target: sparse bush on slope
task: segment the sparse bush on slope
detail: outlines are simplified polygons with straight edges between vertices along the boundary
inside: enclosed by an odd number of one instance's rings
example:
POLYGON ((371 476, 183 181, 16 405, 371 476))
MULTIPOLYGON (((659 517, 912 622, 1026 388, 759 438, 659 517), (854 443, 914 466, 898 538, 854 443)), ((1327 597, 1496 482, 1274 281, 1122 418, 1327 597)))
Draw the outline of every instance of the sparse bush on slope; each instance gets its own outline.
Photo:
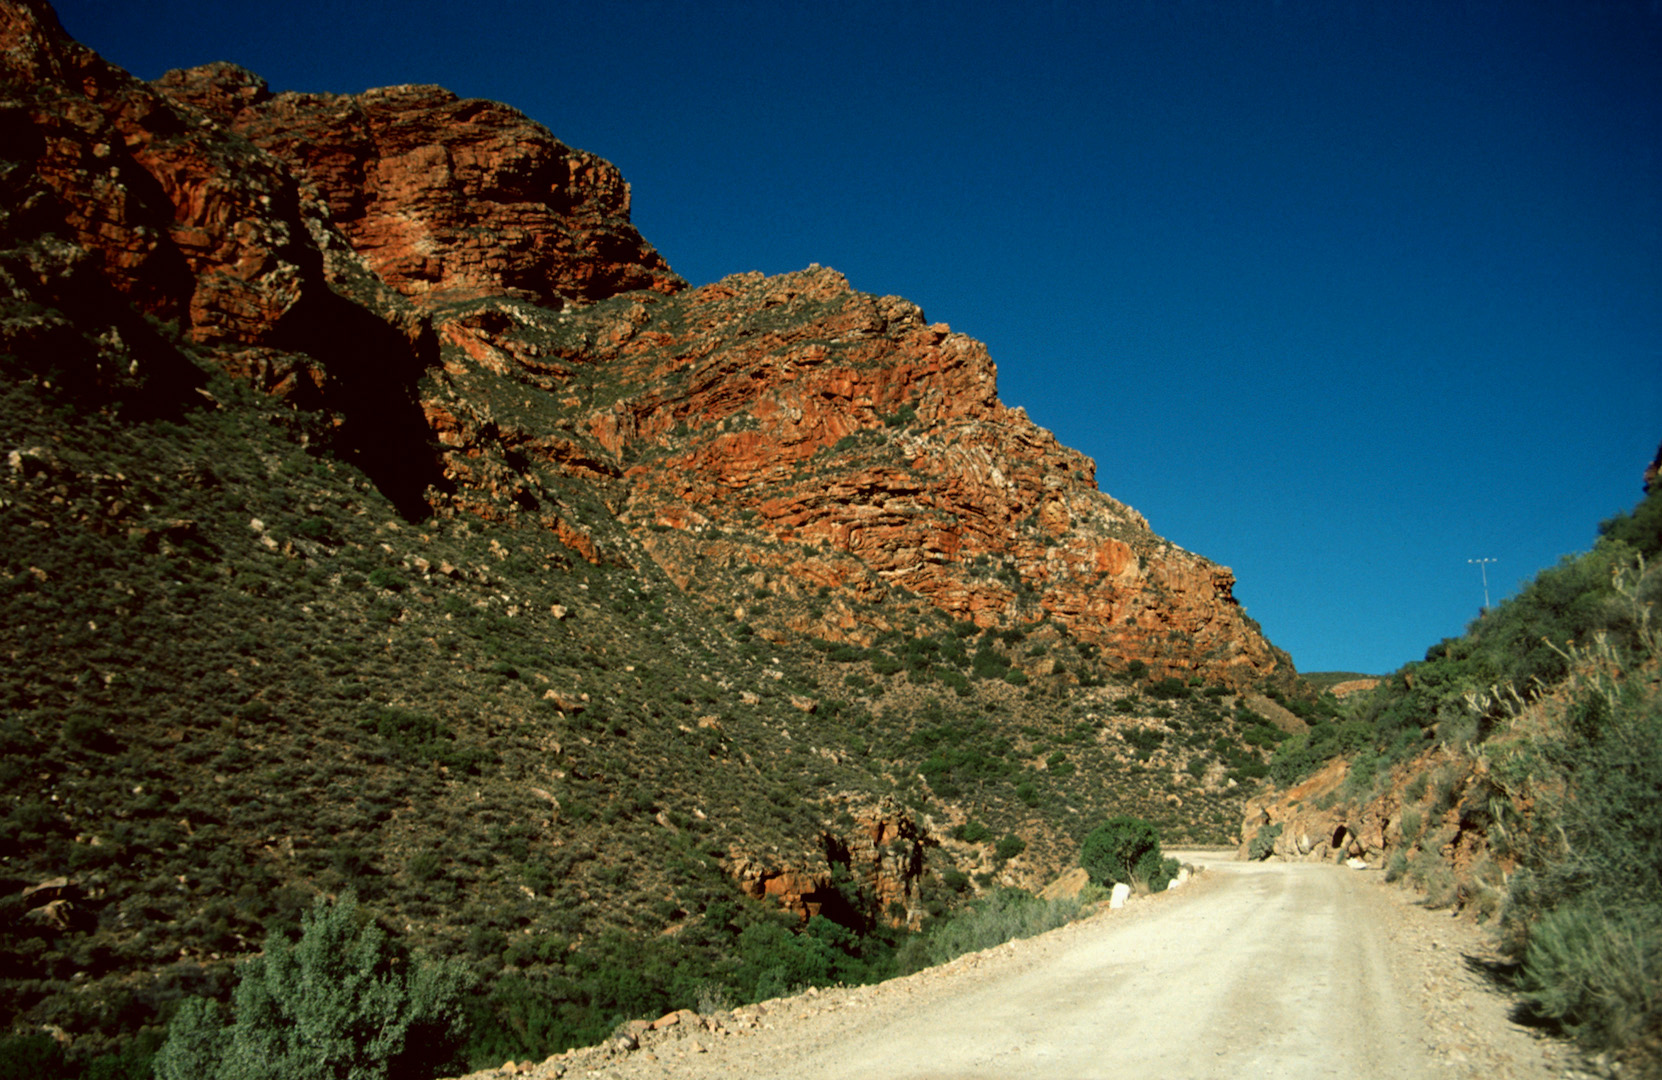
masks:
POLYGON ((464 975, 457 964, 398 956, 383 933, 360 913, 354 896, 348 894, 332 905, 320 898, 303 921, 301 940, 293 944, 275 935, 267 941, 264 955, 243 963, 231 1022, 224 1022, 217 1004, 193 998, 182 1006, 155 1061, 156 1080, 383 1080, 389 1076, 417 1080, 459 1065, 464 975))
POLYGON ((1522 963, 1520 987, 1532 1012, 1563 1024, 1590 1045, 1602 1048, 1628 1046, 1646 1035, 1662 1036, 1662 917, 1655 901, 1662 881, 1662 694, 1655 685, 1659 653, 1653 601, 1662 573, 1635 557, 1633 568, 1615 573, 1610 586, 1624 607, 1630 631, 1622 644, 1601 633, 1588 645, 1567 647, 1563 654, 1570 673, 1559 726, 1540 737, 1513 745, 1495 761, 1500 782, 1535 802, 1533 814, 1511 825, 1523 866, 1514 877, 1503 924, 1522 963))
POLYGON ((929 934, 926 947, 929 961, 936 964, 944 963, 960 955, 996 946, 1010 940, 1033 936, 1064 925, 1079 916, 1082 904, 1078 898, 1045 900, 1019 889, 1002 889, 976 901, 929 934))

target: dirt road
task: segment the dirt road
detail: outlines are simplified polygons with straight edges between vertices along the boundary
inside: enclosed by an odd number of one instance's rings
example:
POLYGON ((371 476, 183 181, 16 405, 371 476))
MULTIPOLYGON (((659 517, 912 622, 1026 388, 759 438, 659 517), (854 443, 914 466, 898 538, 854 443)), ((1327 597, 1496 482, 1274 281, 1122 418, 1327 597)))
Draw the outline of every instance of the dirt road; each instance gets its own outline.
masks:
POLYGON ((1471 926, 1416 907, 1405 893, 1380 883, 1377 874, 1322 864, 1214 862, 1186 891, 1150 898, 1028 941, 1016 942, 880 986, 820 991, 701 1020, 692 1017, 646 1036, 632 1053, 610 1047, 530 1066, 528 1074, 630 1078, 789 1077, 798 1080, 957 1080, 999 1077, 1066 1078, 1156 1076, 1176 1078, 1481 1077, 1485 1080, 1531 1080, 1578 1075, 1568 1049, 1509 1024, 1505 999, 1487 988, 1463 958, 1482 946, 1471 926))

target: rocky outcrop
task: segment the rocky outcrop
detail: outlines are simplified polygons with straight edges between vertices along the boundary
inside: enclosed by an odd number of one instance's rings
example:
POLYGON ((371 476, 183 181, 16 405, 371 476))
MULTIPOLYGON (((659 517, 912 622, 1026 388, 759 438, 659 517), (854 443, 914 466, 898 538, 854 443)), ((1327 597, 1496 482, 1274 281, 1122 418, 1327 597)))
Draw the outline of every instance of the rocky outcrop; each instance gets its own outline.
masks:
POLYGON ((0 128, 4 129, 6 219, 0 229, 12 243, 46 234, 69 244, 75 258, 87 260, 107 283, 140 310, 164 320, 181 320, 198 341, 256 344, 273 342, 308 295, 327 290, 299 208, 295 183, 279 163, 247 144, 177 109, 167 99, 65 36, 49 6, 28 0, 0 5, 0 128))
POLYGON ((1394 767, 1382 783, 1369 786, 1372 794, 1356 797, 1345 784, 1351 763, 1337 758, 1295 786, 1248 800, 1244 807, 1240 852, 1242 858, 1278 858, 1297 861, 1360 861, 1368 867, 1385 867, 1394 856, 1403 861, 1416 846, 1461 873, 1484 859, 1492 859, 1502 874, 1508 874, 1516 867, 1512 857, 1491 852, 1487 830, 1497 792, 1486 780, 1486 764, 1445 748, 1432 749, 1394 767))
POLYGON ((155 85, 170 97, 196 107, 283 161, 299 179, 305 196, 326 206, 328 219, 375 274, 407 296, 426 301, 494 295, 516 296, 556 308, 568 300, 588 302, 633 289, 673 292, 685 285, 629 222, 630 189, 615 167, 597 156, 565 146, 518 111, 491 101, 465 100, 437 86, 396 86, 351 95, 271 93, 263 80, 243 69, 224 63, 166 73, 155 85))
POLYGON ((821 835, 822 858, 802 856, 784 861, 737 853, 729 856, 725 867, 744 893, 756 899, 771 899, 805 919, 822 914, 849 925, 884 923, 917 927, 924 915, 917 903, 917 891, 924 873, 924 848, 936 842, 912 816, 887 799, 854 816, 852 827, 821 835))
MULTIPOLYGON (((497 305, 445 316, 438 327, 453 384, 434 388, 446 403, 470 396, 461 386, 471 371, 495 372, 548 392, 561 405, 561 445, 587 446, 587 459, 616 461, 620 483, 612 487, 618 520, 680 587, 727 602, 736 577, 765 593, 824 600, 782 617, 776 633, 865 643, 889 625, 880 604, 919 601, 984 629, 1048 622, 1124 661, 1141 660, 1159 674, 1195 674, 1240 685, 1292 672, 1286 657, 1268 644, 1233 599, 1233 573, 1154 535, 1140 514, 1097 489, 1095 463, 996 398, 996 368, 982 343, 934 323, 907 300, 856 293, 835 270, 815 268, 774 277, 743 273, 671 298, 635 295, 555 318, 497 305)), ((467 448, 463 471, 545 435, 504 428, 494 413, 455 421, 454 445, 467 448)))
POLYGON ((628 187, 610 164, 565 146, 513 109, 427 87, 394 87, 353 96, 276 94, 246 70, 219 63, 141 83, 68 39, 42 2, 0 2, 0 44, 8 103, 0 108, 13 213, 0 240, 52 244, 142 311, 172 321, 228 371, 300 407, 333 411, 334 435, 411 514, 462 513, 550 530, 588 562, 652 560, 679 586, 727 607, 739 581, 757 595, 804 599, 757 622, 771 640, 812 637, 864 643, 926 607, 986 629, 1047 623, 1119 662, 1142 661, 1157 675, 1195 675, 1239 686, 1292 675, 1290 662, 1266 641, 1233 598, 1233 573, 1156 536, 1140 514, 1097 489, 1096 464, 997 399, 995 367, 984 346, 897 298, 856 293, 838 273, 818 267, 774 277, 742 273, 690 291, 628 222, 628 187))

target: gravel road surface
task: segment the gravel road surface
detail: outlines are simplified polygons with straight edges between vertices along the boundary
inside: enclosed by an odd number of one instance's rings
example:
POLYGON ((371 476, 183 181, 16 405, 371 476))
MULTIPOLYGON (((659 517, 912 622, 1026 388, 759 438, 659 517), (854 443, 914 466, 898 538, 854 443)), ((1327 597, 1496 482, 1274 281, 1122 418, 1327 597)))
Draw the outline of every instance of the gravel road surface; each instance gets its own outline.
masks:
POLYGON ((1480 930, 1417 905, 1410 893, 1382 883, 1378 873, 1318 864, 1221 862, 1227 856, 1188 856, 1189 861, 1216 860, 1185 890, 1140 899, 1046 935, 960 958, 948 965, 876 986, 815 991, 706 1018, 687 1013, 626 1051, 615 1043, 513 1068, 519 1076, 639 1078, 789 1077, 793 1080, 969 1080, 975 1078, 1316 1078, 1480 1077, 1484 1080, 1538 1080, 1585 1075, 1571 1048, 1509 1022, 1507 998, 1492 989, 1470 961, 1488 956, 1480 930))

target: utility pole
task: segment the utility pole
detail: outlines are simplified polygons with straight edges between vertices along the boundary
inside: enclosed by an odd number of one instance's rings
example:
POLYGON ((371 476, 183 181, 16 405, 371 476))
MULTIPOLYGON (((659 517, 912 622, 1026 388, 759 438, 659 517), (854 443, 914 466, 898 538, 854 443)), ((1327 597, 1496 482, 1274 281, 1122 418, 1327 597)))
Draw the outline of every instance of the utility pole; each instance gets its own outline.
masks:
POLYGON ((1485 613, 1490 607, 1490 603, 1487 582, 1487 564, 1499 561, 1494 558, 1476 558, 1467 560, 1469 564, 1479 564, 1482 575, 1484 598, 1484 609, 1485 613))

